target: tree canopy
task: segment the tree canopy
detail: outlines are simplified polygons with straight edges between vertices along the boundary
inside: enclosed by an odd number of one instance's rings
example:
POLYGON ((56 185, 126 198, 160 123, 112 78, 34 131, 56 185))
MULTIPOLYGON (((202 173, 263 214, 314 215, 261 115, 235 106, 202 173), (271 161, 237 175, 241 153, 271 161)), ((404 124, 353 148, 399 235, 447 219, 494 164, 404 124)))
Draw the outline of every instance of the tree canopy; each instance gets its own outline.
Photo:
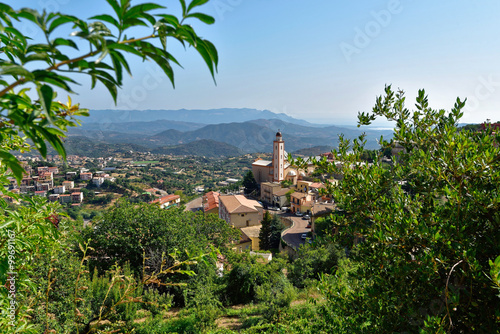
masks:
POLYGON ((350 259, 356 269, 347 276, 352 278, 350 289, 334 290, 340 275, 332 280, 325 279, 330 303, 328 309, 339 319, 347 319, 341 324, 336 320, 338 330, 349 327, 356 332, 414 332, 421 330, 432 332, 465 332, 469 331, 496 332, 498 328, 499 301, 489 274, 490 264, 500 253, 500 134, 487 127, 481 131, 458 131, 457 127, 465 102, 458 99, 451 111, 431 109, 424 90, 419 91, 414 112, 405 107, 405 97, 402 91, 395 92, 388 85, 383 96, 378 97, 372 113, 359 114, 360 125, 369 124, 379 116, 395 122, 394 139, 388 142, 381 138, 380 142, 385 147, 393 147, 397 144, 403 150, 393 157, 392 169, 383 168, 379 157, 370 164, 361 163, 364 143, 363 136, 351 142, 340 138, 340 147, 333 153, 341 160, 342 166, 318 160, 317 165, 324 173, 342 172, 343 179, 338 186, 328 185, 328 189, 341 213, 331 216, 338 233, 333 237, 337 242, 353 250, 350 259))

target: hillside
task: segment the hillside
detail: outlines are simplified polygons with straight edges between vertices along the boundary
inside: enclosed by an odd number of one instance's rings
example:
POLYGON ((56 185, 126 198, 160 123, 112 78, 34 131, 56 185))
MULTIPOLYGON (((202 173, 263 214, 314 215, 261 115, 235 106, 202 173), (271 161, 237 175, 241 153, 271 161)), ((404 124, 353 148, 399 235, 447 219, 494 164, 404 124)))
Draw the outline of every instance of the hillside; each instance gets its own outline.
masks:
POLYGON ((161 154, 194 156, 217 157, 229 157, 240 156, 245 153, 240 149, 232 145, 225 143, 218 142, 214 140, 199 140, 188 143, 175 146, 165 147, 160 147, 155 149, 150 152, 156 154, 161 154))
MULTIPOLYGON (((118 153, 123 153, 131 151, 138 152, 146 152, 150 150, 143 146, 131 143, 109 143, 97 141, 83 136, 73 136, 67 138, 64 144, 68 155, 78 155, 92 157, 100 157, 112 155, 118 153)), ((54 150, 50 147, 49 154, 56 154, 54 150)))
POLYGON ((313 156, 317 156, 323 153, 330 152, 330 151, 335 148, 331 146, 315 146, 315 147, 300 149, 293 152, 292 151, 292 155, 299 155, 308 157, 313 156))

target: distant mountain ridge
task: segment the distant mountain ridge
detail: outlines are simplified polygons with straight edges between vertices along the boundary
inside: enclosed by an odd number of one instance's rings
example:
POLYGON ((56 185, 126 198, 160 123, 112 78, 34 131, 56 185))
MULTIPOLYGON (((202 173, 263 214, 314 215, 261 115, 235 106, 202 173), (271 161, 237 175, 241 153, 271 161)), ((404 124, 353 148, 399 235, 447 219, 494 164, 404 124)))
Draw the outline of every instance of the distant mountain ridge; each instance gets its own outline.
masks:
POLYGON ((214 124, 238 122, 244 122, 259 119, 278 119, 290 123, 308 126, 322 126, 317 124, 313 124, 306 121, 294 118, 283 113, 274 113, 268 110, 260 110, 248 108, 222 108, 218 109, 211 109, 203 110, 197 109, 189 110, 185 109, 175 110, 92 110, 89 117, 82 118, 83 123, 92 123, 111 124, 131 122, 151 122, 161 120, 165 120, 191 123, 194 119, 197 123, 208 124, 214 124))

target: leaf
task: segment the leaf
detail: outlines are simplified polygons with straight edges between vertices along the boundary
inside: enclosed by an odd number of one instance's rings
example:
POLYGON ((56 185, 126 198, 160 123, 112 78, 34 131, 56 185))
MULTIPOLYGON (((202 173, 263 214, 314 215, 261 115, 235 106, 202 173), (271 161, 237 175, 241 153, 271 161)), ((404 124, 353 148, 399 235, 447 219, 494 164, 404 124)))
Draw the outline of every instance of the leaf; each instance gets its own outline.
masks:
POLYGON ((33 78, 37 81, 46 82, 62 88, 68 92, 72 92, 71 88, 70 87, 67 83, 67 82, 76 83, 75 81, 68 77, 63 76, 56 73, 43 70, 37 70, 33 72, 35 78, 33 78))
POLYGON ((5 165, 9 168, 10 168, 12 172, 16 178, 19 184, 21 180, 25 171, 21 166, 16 158, 11 154, 3 149, 0 149, 0 158, 5 165))
POLYGON ((31 72, 20 65, 16 65, 12 64, 14 65, 2 65, 1 69, 0 70, 0 75, 7 75, 20 76, 24 77, 28 80, 32 80, 34 77, 32 73, 33 72, 31 72))
POLYGON ((120 52, 116 51, 113 51, 109 53, 112 54, 116 59, 120 61, 120 62, 126 70, 130 76, 131 74, 132 76, 130 68, 125 58, 120 52))
POLYGON ((214 23, 215 21, 215 19, 211 16, 206 14, 200 13, 194 13, 187 15, 186 18, 190 18, 191 17, 196 18, 203 22, 204 23, 209 24, 209 25, 214 23))
POLYGON ((170 24, 175 27, 181 26, 180 25, 180 23, 177 17, 173 15, 164 14, 160 14, 155 16, 161 17, 165 20, 164 21, 170 24))
POLYGON ((122 81, 123 74, 122 73, 122 67, 120 59, 115 54, 119 52, 111 52, 110 55, 111 58, 114 66, 114 70, 116 74, 116 80, 119 85, 121 85, 122 81))
POLYGON ((195 7, 200 6, 208 2, 210 0, 193 0, 189 5, 187 9, 187 12, 189 12, 195 7))
POLYGON ((182 9, 183 17, 185 16, 187 12, 186 9, 186 4, 185 0, 179 0, 181 4, 182 9))
POLYGON ((125 51, 136 55, 142 58, 144 55, 133 47, 127 44, 126 44, 114 43, 116 44, 112 44, 108 45, 108 49, 113 50, 113 49, 117 49, 125 51))
POLYGON ((48 29, 49 34, 55 30, 58 27, 66 23, 73 22, 77 21, 79 19, 74 16, 68 15, 63 15, 59 14, 60 16, 51 22, 51 23, 48 29))
POLYGON ((16 29, 11 27, 7 27, 6 26, 5 31, 12 34, 16 36, 17 41, 19 41, 25 48, 27 43, 25 36, 20 32, 16 29))
POLYGON ((114 18, 112 16, 105 14, 101 14, 103 15, 98 15, 90 17, 89 19, 98 20, 104 21, 113 24, 115 27, 119 28, 120 27, 120 23, 114 18))
POLYGON ((122 19, 122 14, 121 9, 119 3, 115 0, 106 0, 108 3, 113 9, 117 16, 120 22, 122 19))
POLYGON ((109 80, 100 76, 96 76, 96 79, 103 83, 104 85, 108 90, 112 96, 115 103, 116 105, 117 95, 117 90, 116 83, 111 80, 109 80))
POLYGON ((209 69, 211 73, 212 77, 215 83, 215 75, 214 70, 216 70, 216 68, 214 68, 214 61, 213 56, 207 47, 204 40, 198 40, 197 44, 195 46, 196 49, 200 55, 201 55, 209 69))
POLYGON ((47 63, 50 59, 48 54, 44 52, 39 52, 41 53, 35 53, 30 55, 24 59, 23 63, 26 63, 32 61, 47 61, 47 63))
POLYGON ((50 86, 46 85, 37 86, 37 90, 42 108, 45 112, 47 114, 48 120, 52 123, 53 123, 51 107, 52 101, 54 94, 53 90, 50 86))
POLYGON ((155 9, 163 9, 166 7, 157 4, 151 3, 144 3, 132 7, 125 13, 124 18, 125 19, 139 17, 138 14, 144 13, 155 9))
POLYGON ((78 48, 77 44, 73 41, 69 39, 59 38, 57 38, 51 43, 55 46, 61 46, 59 45, 69 46, 77 50, 78 50, 78 48))

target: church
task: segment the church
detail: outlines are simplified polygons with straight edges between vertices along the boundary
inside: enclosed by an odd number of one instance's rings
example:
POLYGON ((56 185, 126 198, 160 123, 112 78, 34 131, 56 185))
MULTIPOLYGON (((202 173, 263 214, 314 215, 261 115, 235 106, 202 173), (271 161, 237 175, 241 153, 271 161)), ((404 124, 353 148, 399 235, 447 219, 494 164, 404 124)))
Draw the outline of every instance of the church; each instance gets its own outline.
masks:
POLYGON ((291 181, 293 185, 297 183, 298 176, 305 176, 304 172, 297 176, 297 170, 291 166, 287 159, 288 154, 285 150, 285 144, 281 133, 279 130, 276 134, 276 138, 273 142, 273 155, 271 161, 260 159, 257 160, 252 163, 252 171, 256 182, 260 184, 264 182, 281 182, 285 180, 291 181))

